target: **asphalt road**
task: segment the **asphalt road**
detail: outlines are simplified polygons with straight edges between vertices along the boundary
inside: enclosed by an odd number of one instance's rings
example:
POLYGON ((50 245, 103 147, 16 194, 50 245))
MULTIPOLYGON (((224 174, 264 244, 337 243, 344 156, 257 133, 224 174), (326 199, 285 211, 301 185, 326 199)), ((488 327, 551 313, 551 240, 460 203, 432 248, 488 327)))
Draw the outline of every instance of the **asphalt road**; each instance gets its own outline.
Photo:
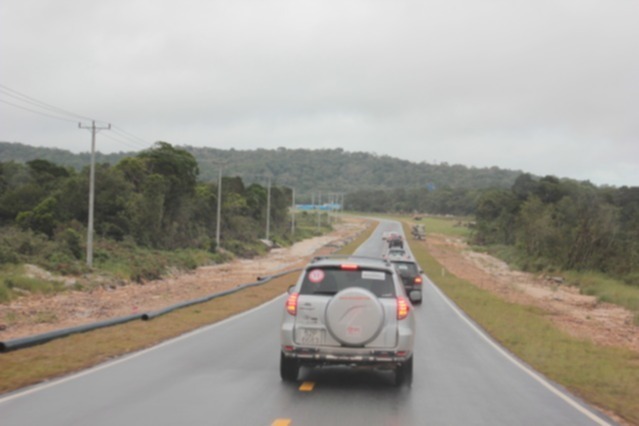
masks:
MULTIPOLYGON (((279 379, 279 321, 283 310, 284 296, 251 311, 152 348, 63 379, 0 397, 0 426, 52 425, 292 425, 574 425, 615 424, 578 400, 543 379, 506 353, 486 336, 426 279, 423 305, 415 307, 418 331, 414 359, 415 376, 412 387, 394 388, 392 373, 339 368, 302 370, 299 384, 286 384, 279 379)), ((370 240, 358 249, 360 255, 379 255, 383 247, 381 231, 400 228, 396 222, 383 221, 370 240)))

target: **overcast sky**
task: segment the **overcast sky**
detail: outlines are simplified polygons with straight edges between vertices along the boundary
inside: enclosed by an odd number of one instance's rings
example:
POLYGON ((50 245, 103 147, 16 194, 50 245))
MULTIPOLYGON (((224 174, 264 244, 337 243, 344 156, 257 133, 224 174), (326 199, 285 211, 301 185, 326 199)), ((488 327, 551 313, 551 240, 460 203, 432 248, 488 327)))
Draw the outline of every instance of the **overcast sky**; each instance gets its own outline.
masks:
POLYGON ((177 145, 243 149, 270 148, 342 148, 348 151, 365 151, 420 162, 517 169, 537 174, 588 180, 597 184, 639 186, 639 0, 164 0, 3 0, 0 4, 0 141, 66 149, 76 152, 90 151, 90 132, 77 127, 78 118, 36 106, 35 100, 117 127, 98 133, 97 149, 104 153, 146 149, 159 139, 177 145), (58 120, 22 109, 18 106, 67 119, 58 120))

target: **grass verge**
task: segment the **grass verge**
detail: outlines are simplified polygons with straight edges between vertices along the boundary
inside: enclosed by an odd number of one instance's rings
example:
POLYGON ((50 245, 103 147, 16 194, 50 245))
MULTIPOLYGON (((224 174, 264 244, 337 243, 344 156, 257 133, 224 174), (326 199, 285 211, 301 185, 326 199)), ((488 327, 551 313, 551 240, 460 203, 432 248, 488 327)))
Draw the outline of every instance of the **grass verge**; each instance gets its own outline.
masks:
MULTIPOLYGON (((427 252, 425 244, 409 240, 409 244, 416 259, 429 277, 434 280, 440 289, 474 320, 505 347, 545 376, 567 388, 572 392, 593 404, 611 411, 633 424, 639 424, 639 356, 631 351, 619 348, 601 347, 590 342, 574 338, 558 330, 549 319, 549 314, 540 309, 506 302, 496 296, 469 283, 448 272, 442 275, 443 267, 427 252)), ((410 229, 404 224, 405 232, 410 229)))

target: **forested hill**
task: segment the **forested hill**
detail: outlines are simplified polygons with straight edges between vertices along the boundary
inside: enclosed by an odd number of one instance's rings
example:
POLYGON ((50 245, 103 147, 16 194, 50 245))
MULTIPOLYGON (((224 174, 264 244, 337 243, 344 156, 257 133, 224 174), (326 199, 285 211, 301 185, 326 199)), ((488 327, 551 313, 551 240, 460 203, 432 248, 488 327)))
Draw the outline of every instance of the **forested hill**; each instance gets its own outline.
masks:
MULTIPOLYGON (((461 165, 418 163, 362 152, 348 152, 341 149, 326 149, 316 150, 279 148, 275 150, 258 149, 241 151, 232 149, 228 150, 185 146, 179 147, 193 154, 198 162, 201 181, 216 180, 218 171, 217 163, 224 162, 224 176, 241 176, 245 182, 263 182, 269 174, 277 185, 293 187, 301 194, 311 191, 349 192, 357 190, 407 188, 459 188, 468 189, 491 188, 510 188, 521 172, 496 168, 474 168, 461 165)), ((12 161, 24 162, 36 159, 43 159, 64 166, 70 166, 80 169, 90 163, 90 153, 75 154, 65 150, 33 147, 17 143, 0 142, 0 161, 12 161)), ((96 153, 96 162, 114 165, 122 158, 136 154, 123 152, 107 155, 96 153)))
MULTIPOLYGON (((19 143, 0 142, 0 162, 17 161, 15 162, 25 163, 32 160, 43 159, 61 166, 70 166, 78 170, 90 164, 90 152, 75 154, 69 151, 60 149, 39 147, 35 147, 19 143)), ((133 155, 130 153, 102 154, 96 151, 96 162, 101 163, 107 163, 114 165, 122 158, 133 155)))

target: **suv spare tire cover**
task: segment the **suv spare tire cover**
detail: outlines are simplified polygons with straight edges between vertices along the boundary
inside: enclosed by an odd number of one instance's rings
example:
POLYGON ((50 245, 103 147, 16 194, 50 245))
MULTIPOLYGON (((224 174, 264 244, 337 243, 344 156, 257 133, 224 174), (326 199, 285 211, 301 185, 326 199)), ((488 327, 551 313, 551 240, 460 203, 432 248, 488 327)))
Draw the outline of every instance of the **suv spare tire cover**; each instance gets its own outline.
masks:
POLYGON ((361 346, 373 340, 381 331, 384 321, 384 310, 382 304, 373 293, 363 288, 353 287, 342 290, 336 294, 327 305, 325 316, 327 329, 333 337, 342 344, 350 346, 361 346))

